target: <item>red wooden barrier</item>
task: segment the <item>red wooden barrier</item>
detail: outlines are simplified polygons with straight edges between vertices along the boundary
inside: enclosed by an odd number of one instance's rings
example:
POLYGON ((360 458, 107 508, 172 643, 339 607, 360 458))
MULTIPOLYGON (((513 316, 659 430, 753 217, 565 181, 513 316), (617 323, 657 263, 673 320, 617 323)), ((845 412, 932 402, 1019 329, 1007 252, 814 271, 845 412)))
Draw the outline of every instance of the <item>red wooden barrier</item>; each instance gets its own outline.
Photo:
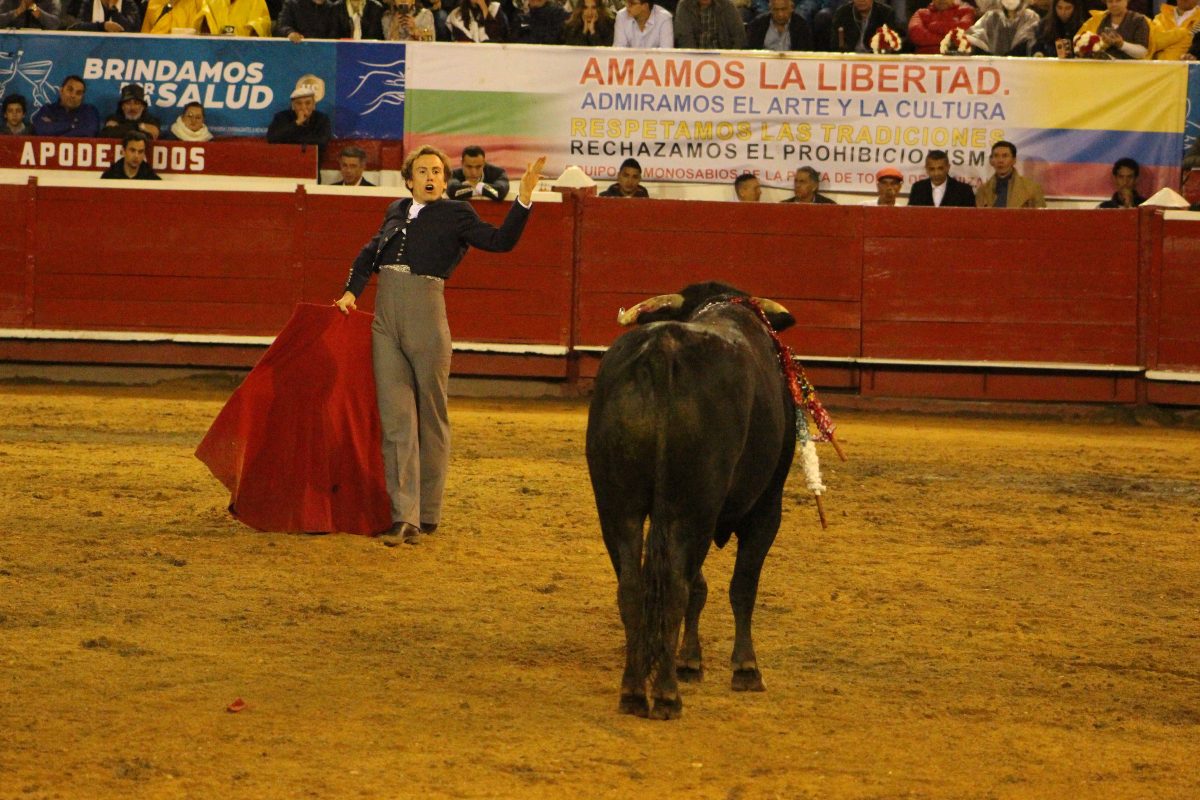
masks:
MULTIPOLYGON (((458 373, 571 379, 594 374, 600 353, 622 331, 615 323, 617 308, 702 280, 723 280, 787 304, 800 323, 785 335, 818 384, 878 395, 1200 404, 1200 272, 1200 224, 1189 218, 1164 219, 1162 212, 1012 211, 622 200, 567 195, 562 203, 540 202, 519 245, 510 255, 470 252, 446 288, 458 373)), ((283 325, 296 301, 329 302, 338 296, 353 258, 378 227, 389 198, 360 194, 193 191, 123 186, 52 187, 0 185, 0 198, 12 212, 0 217, 0 328, 0 359, 247 366, 260 354, 266 339, 222 339, 228 336, 270 337, 283 325), (101 342, 55 331, 110 331, 101 342), (204 345, 172 338, 170 331, 201 335, 204 345), (163 341, 139 344, 137 338, 161 333, 163 341)), ((508 204, 476 203, 480 216, 499 223, 508 204)), ((371 310, 373 288, 359 302, 371 310)))
POLYGON ((34 190, 31 186, 19 185, 0 185, 0 205, 7 213, 0 214, 0 326, 22 327, 30 323, 27 317, 30 270, 28 266, 29 244, 27 229, 27 212, 32 200, 34 190))
POLYGON ((1195 231, 1198 223, 1168 220, 1163 223, 1161 303, 1159 319, 1157 368, 1164 369, 1200 372, 1200 272, 1200 238, 1195 231))
POLYGON ((124 188, 43 187, 38 187, 35 258, 36 264, 33 323, 38 328, 176 331, 229 334, 274 335, 287 320, 300 293, 288 259, 294 244, 294 199, 291 194, 258 192, 131 191, 124 188))
POLYGON ((865 359, 952 362, 922 370, 875 364, 864 377, 864 393, 912 396, 1133 401, 1137 354, 1138 290, 1138 211, 1116 212, 1104 217, 1075 211, 1017 210, 1009 212, 955 209, 865 207, 863 243, 863 355, 865 359), (1053 376, 1030 370, 1029 362, 1128 367, 1129 371, 1090 373, 1076 369, 1053 376), (1000 362, 985 367, 961 362, 1000 362))
POLYGON ((1147 382, 1146 400, 1154 403, 1200 405, 1200 381, 1194 380, 1200 368, 1200 237, 1197 233, 1200 223, 1193 221, 1156 219, 1161 244, 1156 279, 1156 312, 1151 320, 1147 334, 1151 341, 1147 366, 1153 371, 1148 374, 1154 379, 1147 382))

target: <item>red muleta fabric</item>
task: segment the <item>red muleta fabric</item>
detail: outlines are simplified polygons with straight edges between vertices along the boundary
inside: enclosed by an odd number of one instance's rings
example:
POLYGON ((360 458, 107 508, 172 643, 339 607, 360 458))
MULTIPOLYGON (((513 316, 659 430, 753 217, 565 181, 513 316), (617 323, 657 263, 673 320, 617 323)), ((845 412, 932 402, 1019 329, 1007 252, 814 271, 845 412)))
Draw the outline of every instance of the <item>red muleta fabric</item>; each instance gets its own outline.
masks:
POLYGON ((225 405, 197 449, 196 455, 231 492, 229 510, 236 519, 261 531, 379 533, 391 525, 381 450, 381 429, 375 395, 371 349, 371 315, 354 311, 347 317, 332 306, 299 304, 284 329, 225 405))

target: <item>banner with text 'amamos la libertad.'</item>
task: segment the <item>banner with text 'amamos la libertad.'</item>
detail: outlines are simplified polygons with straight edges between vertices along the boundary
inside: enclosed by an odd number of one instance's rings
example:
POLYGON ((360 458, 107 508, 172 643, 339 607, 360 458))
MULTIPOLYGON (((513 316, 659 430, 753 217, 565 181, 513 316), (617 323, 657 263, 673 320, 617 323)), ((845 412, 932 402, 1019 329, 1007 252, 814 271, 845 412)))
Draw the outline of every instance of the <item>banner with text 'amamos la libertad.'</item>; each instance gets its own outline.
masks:
POLYGON ((1127 155, 1137 159, 1154 185, 1177 185, 1183 145, 1187 70, 1184 64, 929 57, 850 57, 724 51, 719 53, 501 45, 409 45, 405 126, 408 147, 428 142, 447 148, 453 157, 466 144, 484 145, 491 161, 516 169, 538 153, 549 154, 548 175, 574 164, 601 182, 613 178, 622 159, 638 158, 648 181, 727 183, 743 172, 756 173, 765 185, 787 187, 797 166, 817 166, 833 191, 871 191, 874 173, 883 166, 897 166, 912 181, 922 177, 925 154, 933 148, 948 152, 955 176, 976 182, 989 176, 988 155, 993 142, 1003 139, 1018 144, 1018 170, 1042 181, 1049 195, 1061 197, 1108 197, 1112 161, 1127 155))

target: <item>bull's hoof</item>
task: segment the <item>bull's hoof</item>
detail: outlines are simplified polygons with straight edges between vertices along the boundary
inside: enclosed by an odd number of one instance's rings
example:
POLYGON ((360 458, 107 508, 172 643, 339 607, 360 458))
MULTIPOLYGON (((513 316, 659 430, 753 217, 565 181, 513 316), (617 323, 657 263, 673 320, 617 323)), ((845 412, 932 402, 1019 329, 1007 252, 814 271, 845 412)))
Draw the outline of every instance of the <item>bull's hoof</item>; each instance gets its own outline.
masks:
POLYGON ((762 680, 761 672, 756 668, 735 670, 732 675, 731 688, 734 691, 748 691, 761 692, 766 690, 762 680))
POLYGON ((687 683, 698 683, 702 681, 703 677, 703 667, 701 662, 697 660, 698 661, 683 663, 676 666, 676 675, 678 680, 687 683))
POLYGON ((638 695, 622 694, 620 698, 618 709, 619 713, 628 714, 643 717, 648 717, 650 713, 649 705, 647 699, 644 695, 638 695))
POLYGON ((659 720, 667 720, 678 719, 682 714, 682 702, 681 698, 677 697, 673 699, 661 698, 656 698, 652 710, 650 711, 649 718, 659 720))

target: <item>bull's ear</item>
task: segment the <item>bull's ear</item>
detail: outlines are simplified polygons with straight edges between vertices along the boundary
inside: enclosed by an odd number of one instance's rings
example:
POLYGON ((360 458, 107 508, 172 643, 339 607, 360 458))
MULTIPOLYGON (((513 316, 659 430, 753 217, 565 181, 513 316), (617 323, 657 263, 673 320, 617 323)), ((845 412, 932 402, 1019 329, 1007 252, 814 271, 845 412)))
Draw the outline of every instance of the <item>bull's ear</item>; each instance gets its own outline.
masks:
POLYGON ((773 329, 779 332, 783 331, 791 327, 795 324, 795 319, 787 309, 777 302, 766 298, 755 298, 765 314, 773 329))
POLYGON ((682 294, 669 294, 654 297, 640 302, 628 310, 623 309, 618 312, 618 323, 624 326, 676 319, 684 301, 682 294))

